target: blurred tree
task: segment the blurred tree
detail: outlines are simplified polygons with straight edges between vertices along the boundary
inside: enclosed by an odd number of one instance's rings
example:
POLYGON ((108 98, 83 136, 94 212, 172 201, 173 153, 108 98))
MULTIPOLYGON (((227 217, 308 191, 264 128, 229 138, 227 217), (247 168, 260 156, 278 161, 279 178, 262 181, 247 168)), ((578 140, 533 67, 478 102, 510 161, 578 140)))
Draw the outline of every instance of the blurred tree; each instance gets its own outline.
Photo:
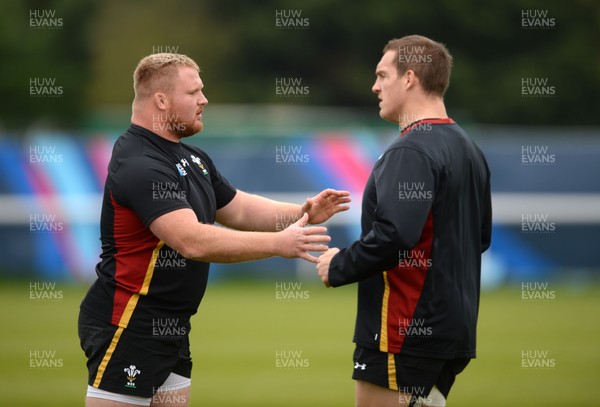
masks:
POLYGON ((23 129, 39 125, 54 127, 73 127, 78 125, 87 107, 84 102, 84 96, 89 79, 89 40, 86 36, 86 28, 94 13, 93 3, 89 3, 73 0, 37 1, 31 0, 8 0, 0 3, 0 52, 2 59, 0 66, 0 88, 4 101, 0 114, 0 126, 23 129))
POLYGON ((260 3, 237 0, 202 1, 174 0, 79 2, 66 0, 42 3, 16 0, 2 3, 0 14, 2 30, 0 49, 5 57, 0 69, 0 90, 13 101, 0 112, 2 123, 26 127, 35 120, 47 118, 70 124, 87 110, 98 111, 116 106, 118 111, 125 112, 133 97, 131 74, 136 64, 144 56, 154 52, 171 51, 188 54, 200 63, 208 99, 212 103, 269 103, 371 107, 376 105, 370 90, 382 48, 389 39, 415 33, 425 35, 446 44, 456 59, 447 100, 450 112, 473 122, 545 125, 579 124, 599 125, 600 51, 596 43, 600 35, 600 3, 595 0, 552 1, 540 0, 508 0, 484 5, 475 0, 441 0, 435 3, 392 0, 366 3, 337 0, 265 0, 260 3), (29 77, 54 77, 65 88, 62 98, 31 98, 27 90, 29 77), (29 11, 53 9, 64 22, 62 29, 31 29, 28 23, 29 11), (276 92, 277 80, 291 77, 309 88, 305 97, 286 98, 276 92), (543 80, 556 91, 552 97, 525 97, 521 84, 529 78, 543 80), (529 11, 546 14, 554 23, 545 29, 525 27, 522 21, 529 11), (294 26, 282 26, 279 19, 291 18, 294 26))

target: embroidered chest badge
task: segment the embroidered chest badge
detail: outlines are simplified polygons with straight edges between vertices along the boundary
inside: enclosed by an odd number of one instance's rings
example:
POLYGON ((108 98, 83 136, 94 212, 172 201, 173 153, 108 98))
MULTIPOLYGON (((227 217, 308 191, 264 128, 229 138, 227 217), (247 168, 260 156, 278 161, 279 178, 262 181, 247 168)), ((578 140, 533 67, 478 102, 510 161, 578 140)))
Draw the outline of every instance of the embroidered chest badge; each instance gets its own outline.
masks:
POLYGON ((199 158, 193 155, 191 155, 191 158, 193 162, 197 164, 202 171, 203 175, 207 176, 209 175, 208 172, 199 158))

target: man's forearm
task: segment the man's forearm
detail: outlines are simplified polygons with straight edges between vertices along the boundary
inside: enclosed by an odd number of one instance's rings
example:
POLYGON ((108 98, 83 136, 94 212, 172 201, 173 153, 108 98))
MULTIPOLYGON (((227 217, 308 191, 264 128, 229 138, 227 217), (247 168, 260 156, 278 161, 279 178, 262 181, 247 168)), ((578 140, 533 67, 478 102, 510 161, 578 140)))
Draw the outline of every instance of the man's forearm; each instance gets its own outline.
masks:
POLYGON ((310 254, 310 252, 326 251, 330 237, 324 234, 327 228, 321 227, 304 227, 308 219, 306 215, 289 227, 280 232, 260 232, 238 231, 199 222, 194 212, 189 207, 170 212, 161 216, 152 222, 149 227, 153 234, 186 258, 199 261, 229 263, 256 260, 277 256, 288 258, 298 257, 313 262, 318 262, 318 258, 310 254))
POLYGON ((258 260, 280 255, 282 254, 278 242, 278 237, 275 233, 269 232, 247 232, 237 231, 212 225, 198 224, 196 228, 196 233, 189 237, 185 245, 186 251, 183 255, 187 258, 198 261, 222 263, 231 263, 258 260))
POLYGON ((247 195, 241 224, 242 230, 263 231, 279 231, 283 230, 300 219, 302 215, 300 205, 290 203, 280 202, 256 195, 247 195))
POLYGON ((314 197, 308 199, 301 205, 276 201, 260 196, 238 191, 231 202, 217 211, 217 221, 222 224, 233 229, 251 231, 281 231, 297 221, 306 213, 310 224, 319 224, 326 221, 335 214, 349 209, 348 204, 351 200, 347 191, 338 191, 327 188, 314 197))

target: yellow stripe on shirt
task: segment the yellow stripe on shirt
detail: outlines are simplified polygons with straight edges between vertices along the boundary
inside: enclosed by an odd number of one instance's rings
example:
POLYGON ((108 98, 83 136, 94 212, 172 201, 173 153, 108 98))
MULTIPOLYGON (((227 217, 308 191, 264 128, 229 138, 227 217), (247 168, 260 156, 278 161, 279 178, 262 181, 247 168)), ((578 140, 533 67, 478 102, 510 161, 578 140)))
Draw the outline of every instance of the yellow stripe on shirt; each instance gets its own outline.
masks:
POLYGON ((387 272, 383 272, 384 288, 384 292, 382 302, 381 320, 380 341, 380 351, 388 353, 388 332, 387 327, 388 313, 388 309, 389 295, 390 289, 387 274, 387 272))

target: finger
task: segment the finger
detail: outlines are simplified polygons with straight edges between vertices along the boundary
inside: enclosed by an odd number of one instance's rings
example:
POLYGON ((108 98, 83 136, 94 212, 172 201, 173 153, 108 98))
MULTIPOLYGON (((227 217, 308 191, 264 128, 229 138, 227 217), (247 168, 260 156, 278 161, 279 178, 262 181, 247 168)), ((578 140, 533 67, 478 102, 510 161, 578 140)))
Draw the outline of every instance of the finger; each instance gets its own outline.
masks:
POLYGON ((309 227, 303 228, 303 234, 307 236, 312 235, 320 234, 324 234, 328 231, 326 227, 318 226, 311 226, 313 227, 309 227))
POLYGON ((319 259, 318 258, 311 255, 307 252, 302 252, 299 257, 305 260, 315 264, 319 263, 319 259))
POLYGON ((337 190, 332 188, 328 188, 322 191, 323 192, 337 194, 349 195, 350 193, 349 191, 345 190, 337 190))
POLYGON ((327 192, 331 195, 340 196, 338 197, 349 196, 351 192, 347 191, 343 191, 331 189, 328 189, 327 192))
POLYGON ((302 228, 307 224, 308 220, 308 214, 305 212, 301 218, 292 225, 294 225, 302 228))
POLYGON ((350 203, 352 201, 351 198, 345 198, 335 197, 331 197, 328 201, 329 204, 332 205, 337 205, 350 203))
POLYGON ((320 262, 316 267, 318 272, 319 277, 322 279, 326 277, 328 277, 329 269, 329 262, 327 259, 323 259, 324 256, 322 254, 319 258, 320 262))
POLYGON ((329 248, 329 247, 325 245, 306 244, 302 246, 301 245, 301 249, 308 252, 326 252, 329 248))
POLYGON ((348 205, 340 205, 342 206, 337 206, 335 207, 335 211, 336 213, 346 211, 350 209, 350 206, 348 205))
POLYGON ((326 270, 325 269, 322 273, 320 269, 319 274, 319 276, 326 287, 329 288, 330 286, 328 278, 328 271, 326 270))
POLYGON ((331 241, 331 237, 327 235, 315 235, 311 236, 305 236, 303 240, 302 241, 303 244, 324 243, 328 243, 331 241))
POLYGON ((330 194, 325 197, 330 201, 335 201, 343 199, 349 199, 349 197, 348 195, 330 194))

